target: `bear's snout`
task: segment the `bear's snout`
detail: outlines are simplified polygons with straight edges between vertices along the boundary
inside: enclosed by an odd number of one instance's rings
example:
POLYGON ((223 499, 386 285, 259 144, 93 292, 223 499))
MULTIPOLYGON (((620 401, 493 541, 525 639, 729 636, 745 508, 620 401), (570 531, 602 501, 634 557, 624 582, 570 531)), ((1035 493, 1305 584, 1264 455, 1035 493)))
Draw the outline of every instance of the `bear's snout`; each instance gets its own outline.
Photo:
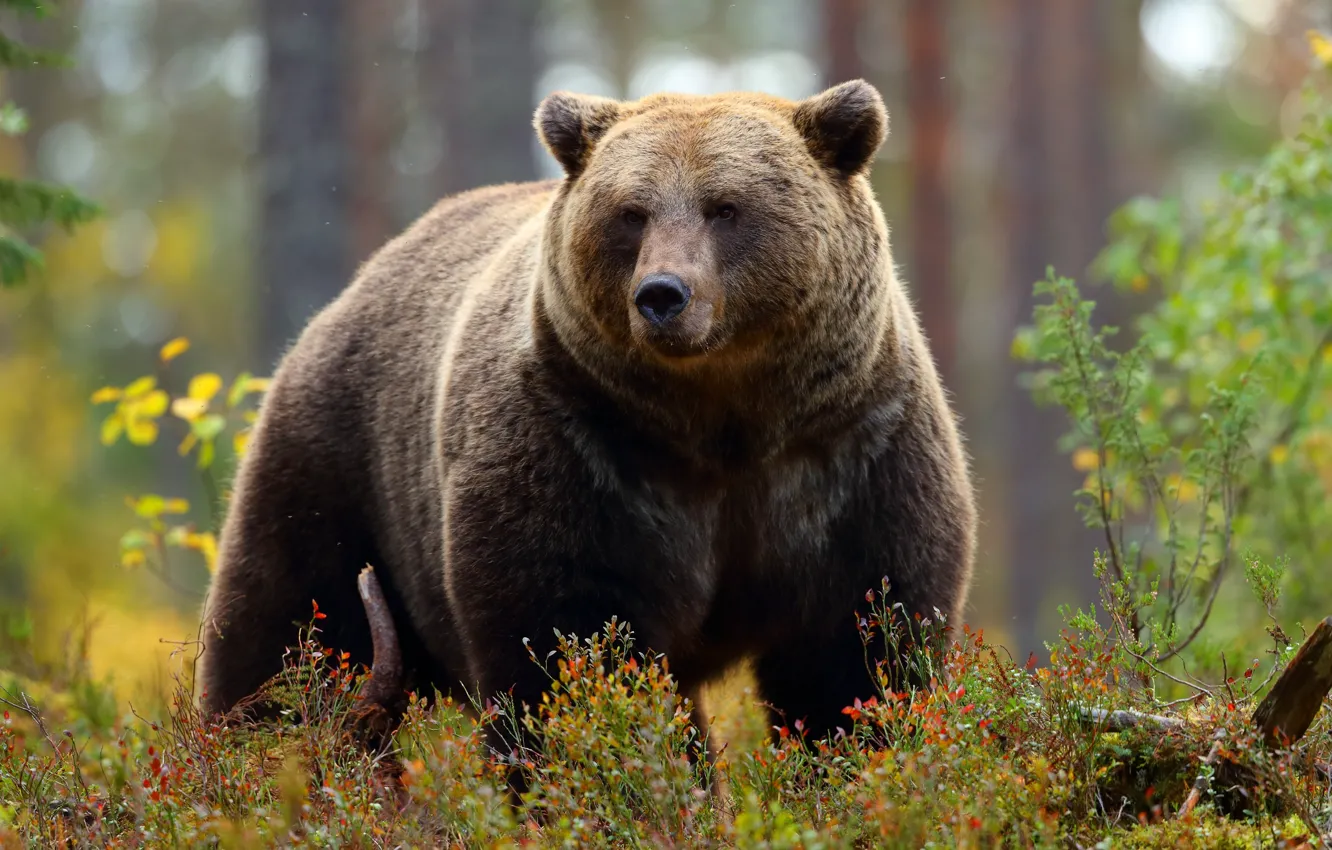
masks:
POLYGON ((641 315, 655 326, 661 328, 683 312, 691 297, 691 290, 677 275, 666 273, 657 273, 646 276, 639 284, 634 295, 634 303, 641 315))

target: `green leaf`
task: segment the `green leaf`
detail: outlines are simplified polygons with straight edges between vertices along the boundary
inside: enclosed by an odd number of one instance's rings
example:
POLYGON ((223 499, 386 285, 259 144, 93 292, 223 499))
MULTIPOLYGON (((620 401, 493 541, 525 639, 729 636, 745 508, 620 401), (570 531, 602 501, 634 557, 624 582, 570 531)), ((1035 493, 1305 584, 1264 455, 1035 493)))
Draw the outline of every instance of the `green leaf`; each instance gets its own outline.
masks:
POLYGON ((247 383, 252 376, 249 372, 242 372, 236 378, 229 390, 227 398, 227 404, 228 408, 234 408, 242 401, 247 393, 247 383))
POLYGON ((0 106, 0 131, 11 136, 21 135, 28 130, 28 119, 25 112, 10 101, 0 106))
POLYGON ((215 445, 213 441, 209 440, 201 443, 198 456, 197 467, 202 470, 211 467, 215 457, 215 445))
POLYGON ((0 0, 0 6, 12 9, 18 12, 40 18, 50 15, 54 10, 53 5, 42 0, 0 0))
POLYGON ((68 230, 79 224, 89 221, 101 214, 101 208, 68 189, 34 181, 26 181, 9 178, 0 178, 0 222, 11 228, 21 228, 54 222, 68 230))
POLYGON ((120 548, 122 551, 145 548, 150 545, 151 540, 147 532, 140 529, 130 529, 123 534, 120 540, 120 548))
POLYGON ((10 287, 24 282, 31 273, 41 269, 44 265, 42 254, 27 242, 19 237, 11 235, 0 235, 0 286, 10 287))
POLYGON ((209 414, 198 419, 191 423, 191 431, 200 441, 212 441, 225 430, 226 420, 219 414, 209 414))
POLYGON ((0 66, 20 69, 34 67, 69 67, 71 63, 68 58, 59 53, 27 47, 0 33, 0 66))

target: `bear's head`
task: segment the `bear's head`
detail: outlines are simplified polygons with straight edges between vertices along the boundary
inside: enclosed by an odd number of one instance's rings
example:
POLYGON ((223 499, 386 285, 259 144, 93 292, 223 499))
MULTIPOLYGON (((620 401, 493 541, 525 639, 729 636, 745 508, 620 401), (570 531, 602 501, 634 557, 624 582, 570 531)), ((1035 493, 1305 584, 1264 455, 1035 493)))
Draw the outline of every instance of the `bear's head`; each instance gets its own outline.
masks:
POLYGON ((567 336, 641 357, 669 369, 687 369, 713 360, 748 356, 760 347, 787 344, 792 333, 826 332, 830 323, 854 323, 885 300, 877 281, 891 275, 884 224, 865 175, 887 132, 887 116, 880 94, 864 81, 852 81, 800 102, 744 92, 711 96, 657 95, 632 103, 560 92, 548 96, 536 111, 534 127, 566 175, 547 216, 543 249, 548 307, 567 336))

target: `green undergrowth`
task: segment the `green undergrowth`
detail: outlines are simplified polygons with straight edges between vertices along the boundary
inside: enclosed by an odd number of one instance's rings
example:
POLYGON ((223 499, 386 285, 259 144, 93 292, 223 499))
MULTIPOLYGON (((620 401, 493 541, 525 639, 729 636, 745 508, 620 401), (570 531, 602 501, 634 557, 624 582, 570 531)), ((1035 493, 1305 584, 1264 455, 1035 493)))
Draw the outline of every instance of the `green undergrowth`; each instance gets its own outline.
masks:
POLYGON ((1134 659, 1093 623, 1065 633, 1042 668, 1016 663, 969 629, 950 634, 929 623, 903 623, 874 595, 858 626, 865 642, 886 640, 903 649, 925 686, 899 692, 888 669, 867 670, 866 698, 846 707, 845 728, 829 740, 805 740, 798 726, 764 729, 760 706, 734 682, 706 699, 732 712, 712 727, 731 731, 714 764, 700 757, 704 744, 669 672, 669 661, 637 648, 629 625, 614 622, 585 640, 566 636, 547 665, 552 687, 542 704, 528 711, 415 695, 389 751, 366 750, 349 722, 363 678, 338 652, 321 647, 315 621, 267 693, 283 710, 278 722, 222 727, 199 717, 184 685, 159 717, 88 710, 100 700, 30 690, 35 683, 9 675, 0 738, 0 846, 691 847, 798 848, 871 847, 1198 847, 1300 846, 1332 828, 1332 797, 1325 763, 1332 758, 1332 729, 1325 715, 1294 749, 1264 750, 1251 730, 1248 717, 1270 671, 1242 670, 1220 691, 1165 708, 1134 683, 1134 659), (1186 721, 1179 729, 1109 732, 1088 717, 1096 708, 1164 712, 1186 721), (540 750, 493 757, 484 732, 493 723, 512 733, 519 724, 545 732, 540 750), (506 762, 522 771, 530 789, 516 806, 507 795, 506 762), (1201 777, 1208 788, 1188 818, 1176 817, 1185 795, 1201 777), (1210 767, 1202 762, 1215 744, 1220 755, 1210 767))

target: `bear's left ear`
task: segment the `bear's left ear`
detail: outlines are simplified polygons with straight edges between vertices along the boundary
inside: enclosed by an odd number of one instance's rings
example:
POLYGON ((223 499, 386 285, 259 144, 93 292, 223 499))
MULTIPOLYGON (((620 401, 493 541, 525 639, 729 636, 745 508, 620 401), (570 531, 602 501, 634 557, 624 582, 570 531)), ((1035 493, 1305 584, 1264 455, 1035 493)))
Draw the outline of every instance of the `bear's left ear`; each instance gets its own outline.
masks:
POLYGON ((620 102, 598 96, 556 92, 547 96, 536 109, 534 125, 543 143, 571 178, 577 177, 585 167, 597 142, 620 117, 620 102))
POLYGON ((888 117, 882 98, 875 88, 863 80, 853 80, 831 88, 800 103, 793 118, 795 126, 805 138, 811 152, 822 164, 847 177, 864 172, 887 135, 888 117))

